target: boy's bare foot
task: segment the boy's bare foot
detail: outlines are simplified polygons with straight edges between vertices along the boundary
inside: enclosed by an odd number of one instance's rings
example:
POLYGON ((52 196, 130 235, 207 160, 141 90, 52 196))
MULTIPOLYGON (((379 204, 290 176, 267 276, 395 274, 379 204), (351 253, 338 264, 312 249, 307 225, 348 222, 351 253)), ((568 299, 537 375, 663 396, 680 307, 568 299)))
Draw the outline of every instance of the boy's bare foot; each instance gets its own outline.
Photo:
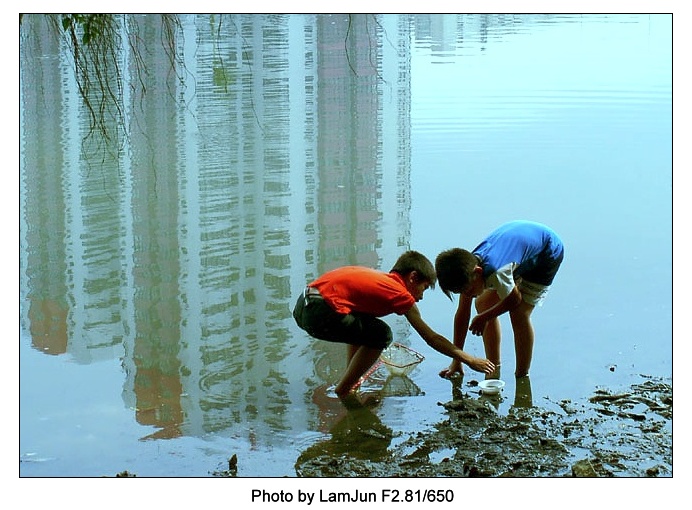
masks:
POLYGON ((361 400, 362 404, 366 407, 373 407, 377 405, 381 402, 381 399, 376 395, 372 394, 368 394, 361 398, 361 400))
POLYGON ((352 391, 344 395, 339 395, 339 397, 342 402, 347 409, 354 409, 366 407, 366 408, 373 407, 380 403, 380 399, 376 395, 370 394, 366 395, 362 397, 355 392, 356 391, 352 391))

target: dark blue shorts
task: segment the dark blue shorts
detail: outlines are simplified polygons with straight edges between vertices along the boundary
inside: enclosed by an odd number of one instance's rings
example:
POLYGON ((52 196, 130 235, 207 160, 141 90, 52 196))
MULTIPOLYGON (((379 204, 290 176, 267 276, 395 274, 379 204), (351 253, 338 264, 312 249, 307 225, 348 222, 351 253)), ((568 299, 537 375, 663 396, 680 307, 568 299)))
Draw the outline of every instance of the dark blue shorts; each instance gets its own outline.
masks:
POLYGON ((533 306, 541 306, 558 271, 564 257, 564 249, 562 249, 556 257, 547 257, 539 258, 538 264, 532 270, 522 273, 518 280, 516 278, 523 301, 533 306))
POLYGON ((378 349, 385 349, 391 342, 393 338, 391 328, 382 320, 372 315, 354 312, 347 314, 338 314, 320 295, 307 295, 301 292, 293 311, 293 315, 299 327, 315 338, 328 341, 356 345, 361 345, 378 349))
POLYGON ((539 257, 537 265, 529 271, 523 273, 521 276, 524 280, 545 286, 550 286, 554 279, 564 258, 564 248, 560 251, 558 256, 553 258, 546 256, 539 257))

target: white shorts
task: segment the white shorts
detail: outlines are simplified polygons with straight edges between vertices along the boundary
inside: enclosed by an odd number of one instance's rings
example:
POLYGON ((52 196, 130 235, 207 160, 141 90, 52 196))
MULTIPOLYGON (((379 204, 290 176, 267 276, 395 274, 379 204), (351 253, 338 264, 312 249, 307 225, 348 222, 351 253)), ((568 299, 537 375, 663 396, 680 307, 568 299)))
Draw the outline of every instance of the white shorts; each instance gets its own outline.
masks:
POLYGON ((549 290, 550 286, 543 285, 530 282, 522 278, 518 284, 518 286, 522 296, 523 301, 534 306, 542 306, 544 300, 549 290))

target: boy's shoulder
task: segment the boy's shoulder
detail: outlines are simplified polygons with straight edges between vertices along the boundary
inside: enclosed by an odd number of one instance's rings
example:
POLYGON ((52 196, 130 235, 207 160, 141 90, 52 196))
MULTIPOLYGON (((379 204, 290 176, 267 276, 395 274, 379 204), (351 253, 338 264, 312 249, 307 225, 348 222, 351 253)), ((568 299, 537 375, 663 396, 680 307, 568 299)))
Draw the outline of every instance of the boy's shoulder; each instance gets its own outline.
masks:
POLYGON ((353 265, 343 266, 337 267, 323 274, 322 278, 364 278, 375 278, 382 275, 387 275, 382 271, 365 266, 353 265))

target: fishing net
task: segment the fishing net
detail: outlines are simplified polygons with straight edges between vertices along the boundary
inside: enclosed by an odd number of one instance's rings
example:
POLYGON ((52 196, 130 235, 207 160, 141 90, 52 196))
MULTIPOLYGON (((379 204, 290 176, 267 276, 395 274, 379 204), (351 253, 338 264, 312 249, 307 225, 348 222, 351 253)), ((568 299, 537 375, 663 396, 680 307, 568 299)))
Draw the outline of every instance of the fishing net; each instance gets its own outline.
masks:
POLYGON ((416 366, 424 360, 424 356, 416 351, 408 347, 398 343, 393 343, 381 353, 380 359, 389 372, 393 375, 402 376, 409 375, 416 366))

